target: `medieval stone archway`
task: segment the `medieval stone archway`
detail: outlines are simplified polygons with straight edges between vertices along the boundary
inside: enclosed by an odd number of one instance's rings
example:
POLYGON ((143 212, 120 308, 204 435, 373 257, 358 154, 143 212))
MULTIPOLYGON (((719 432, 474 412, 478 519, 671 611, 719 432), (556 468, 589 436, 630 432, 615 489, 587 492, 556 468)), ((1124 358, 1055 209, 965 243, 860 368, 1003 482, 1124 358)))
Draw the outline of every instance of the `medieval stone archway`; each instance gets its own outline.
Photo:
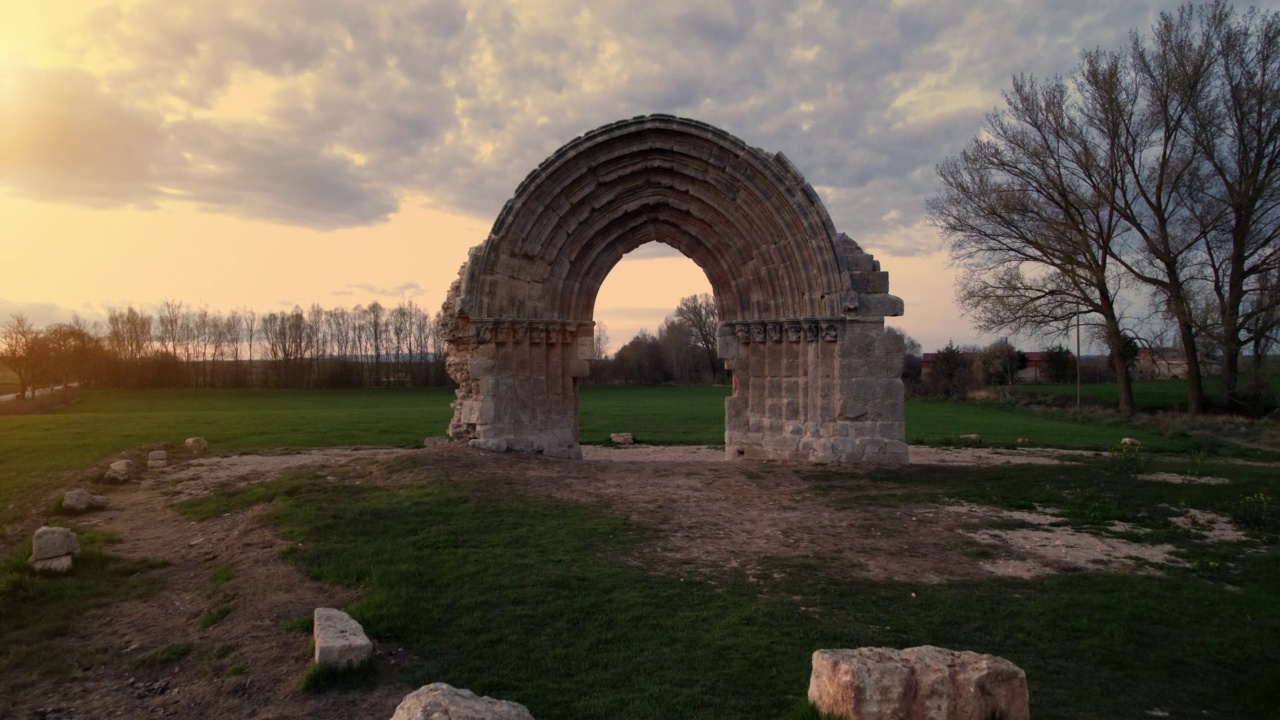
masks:
POLYGON ((888 274, 847 236, 836 231, 819 197, 785 156, 762 151, 709 124, 663 114, 610 123, 569 142, 530 173, 501 211, 486 242, 472 249, 445 301, 450 374, 459 385, 449 435, 487 449, 533 451, 561 457, 578 457, 577 384, 588 372, 596 295, 607 274, 626 253, 651 240, 668 244, 692 259, 708 276, 721 316, 718 349, 733 377, 733 396, 726 399, 726 452, 729 458, 800 460, 818 462, 899 464, 905 462, 901 338, 884 332, 884 317, 902 315, 902 300, 888 294, 888 274))

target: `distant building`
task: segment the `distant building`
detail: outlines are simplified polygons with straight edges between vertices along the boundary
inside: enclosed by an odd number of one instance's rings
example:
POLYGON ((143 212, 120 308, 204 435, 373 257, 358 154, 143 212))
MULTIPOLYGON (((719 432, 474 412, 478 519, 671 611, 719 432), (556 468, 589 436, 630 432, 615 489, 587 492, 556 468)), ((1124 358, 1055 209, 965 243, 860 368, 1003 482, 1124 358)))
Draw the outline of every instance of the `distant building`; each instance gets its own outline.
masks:
MULTIPOLYGON (((1017 382, 1036 383, 1047 382, 1051 375, 1047 367, 1049 353, 1044 351, 1024 353, 1027 359, 1027 366, 1017 373, 1016 378, 1017 382)), ((1068 353, 1070 359, 1074 360, 1074 354, 1068 353)))
POLYGON ((1145 347, 1138 351, 1133 370, 1133 378, 1140 380, 1163 379, 1186 379, 1188 370, 1188 364, 1186 356, 1182 350, 1175 348, 1161 348, 1145 347))
MULTIPOLYGON (((1019 371, 1015 377, 1016 382, 1035 383, 1047 382, 1051 374, 1047 367, 1049 353, 1043 351, 1023 353, 1027 360, 1027 366, 1019 371)), ((936 353, 923 353, 921 367, 922 376, 927 376, 936 357, 936 353)), ((972 362, 978 358, 979 352, 962 352, 960 356, 972 362)), ((1074 360, 1074 354, 1068 352, 1068 357, 1074 360)))

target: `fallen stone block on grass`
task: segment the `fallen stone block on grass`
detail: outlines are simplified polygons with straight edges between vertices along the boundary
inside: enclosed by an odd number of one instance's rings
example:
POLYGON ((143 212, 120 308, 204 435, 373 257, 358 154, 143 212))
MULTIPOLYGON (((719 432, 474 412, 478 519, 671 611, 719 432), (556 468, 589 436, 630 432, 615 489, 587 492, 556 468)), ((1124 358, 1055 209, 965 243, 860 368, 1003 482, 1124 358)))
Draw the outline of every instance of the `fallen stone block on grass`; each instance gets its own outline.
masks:
POLYGON ((1029 720, 1029 696, 1025 673, 1014 664, 1000 657, 928 646, 907 649, 871 648, 820 650, 814 653, 808 697, 819 711, 850 720, 986 720, 997 717, 1007 720, 1029 720))
POLYGON ((633 445, 635 441, 632 433, 615 433, 610 435, 611 442, 617 445, 633 445))
POLYGON ((167 466, 167 452, 163 450, 149 452, 147 465, 149 469, 163 468, 167 466))
POLYGON ((313 617, 313 634, 315 650, 315 664, 337 668, 357 666, 372 656, 373 646, 360 624, 344 612, 331 608, 316 608, 313 617))
POLYGON ((103 480, 110 483, 124 483, 130 480, 132 471, 134 470, 134 464, 132 460, 125 459, 116 461, 111 463, 107 471, 104 473, 103 480))
POLYGON ((433 683, 407 695, 397 708, 391 720, 533 720, 532 714, 523 705, 513 702, 478 696, 468 690, 455 688, 445 683, 433 683))
POLYGON ((1143 445, 1138 439, 1126 437, 1121 439, 1120 444, 1123 447, 1140 447, 1143 445))
POLYGON ((64 494, 62 505, 62 510, 73 512, 85 512, 91 509, 101 509, 108 506, 108 498, 104 495, 92 494, 82 489, 72 489, 64 494))
POLYGON ((57 574, 68 572, 72 566, 72 558, 80 554, 80 549, 77 537, 73 531, 67 528, 44 526, 35 531, 32 542, 32 554, 28 562, 29 566, 38 573, 57 574))
POLYGON ((186 449, 194 454, 200 454, 206 451, 208 447, 208 443, 204 438, 198 437, 187 438, 183 443, 186 449))
POLYGON ((974 444, 981 443, 981 436, 978 434, 966 434, 958 436, 960 441, 966 443, 970 443, 974 444))

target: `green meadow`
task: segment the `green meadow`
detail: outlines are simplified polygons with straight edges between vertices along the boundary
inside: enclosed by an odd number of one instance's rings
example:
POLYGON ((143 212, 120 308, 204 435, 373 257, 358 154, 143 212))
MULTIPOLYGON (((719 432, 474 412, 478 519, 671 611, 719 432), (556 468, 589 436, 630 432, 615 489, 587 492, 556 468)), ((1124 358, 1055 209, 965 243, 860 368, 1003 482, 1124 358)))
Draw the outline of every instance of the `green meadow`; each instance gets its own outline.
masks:
MULTIPOLYGON (((252 390, 85 390, 82 402, 43 415, 0 415, 0 513, 12 503, 41 492, 57 474, 76 470, 128 449, 165 442, 180 445, 186 437, 201 435, 219 452, 342 446, 417 446, 425 437, 445 435, 454 392, 444 389, 397 389, 296 391, 252 390)), ((1149 451, 1217 455, 1268 456, 1264 453, 1178 432, 1167 434, 1114 417, 1075 417, 1063 412, 1014 406, 953 401, 909 400, 906 405, 907 441, 916 445, 956 445, 961 435, 980 434, 984 445, 1012 447, 1023 437, 1033 446, 1104 451, 1115 447, 1123 436, 1137 438, 1149 451)), ((584 444, 604 444, 612 432, 632 432, 639 442, 655 444, 723 445, 723 401, 731 393, 728 387, 583 386, 580 392, 580 436, 584 444)))
MULTIPOLYGON (((406 463, 389 471, 410 474, 412 482, 391 487, 324 482, 303 471, 270 483, 190 501, 178 509, 193 521, 265 503, 268 521, 291 543, 284 557, 315 579, 362 588, 361 599, 347 609, 376 637, 402 642, 417 660, 404 666, 374 668, 373 681, 415 686, 437 680, 526 704, 540 720, 627 718, 804 718, 810 653, 820 647, 941 645, 1002 655, 1028 671, 1034 718, 1147 717, 1155 710, 1174 717, 1261 718, 1280 705, 1280 511, 1275 467, 1236 461, 1278 457, 1180 433, 1166 434, 1119 419, 1000 404, 911 401, 906 406, 910 442, 951 446, 964 434, 981 433, 983 446, 1012 446, 1022 437, 1033 445, 1101 451, 1062 466, 906 469, 867 473, 763 464, 746 469, 765 487, 776 473, 799 473, 808 493, 835 508, 965 502, 1010 509, 1055 508, 1063 528, 1173 546, 1179 563, 1149 574, 1068 573, 1027 580, 1000 578, 937 585, 856 580, 833 573, 823 557, 767 561, 766 573, 749 576, 735 567, 695 574, 643 561, 657 530, 601 506, 491 491, 477 473, 425 463, 406 463), (1226 514, 1249 534, 1245 542, 1213 542, 1172 522, 1187 508, 1226 514), (1227 477, 1230 485, 1172 484, 1142 480, 1136 474, 1153 470, 1227 477), (1137 454, 1114 451, 1121 436, 1144 442, 1137 454)), ((0 509, 7 524, 41 508, 84 467, 128 449, 201 435, 219 452, 358 445, 413 447, 446 431, 451 391, 394 389, 354 391, 85 391, 82 402, 44 415, 0 415, 0 509)), ((123 599, 164 591, 148 575, 149 564, 113 558, 110 535, 88 531, 84 566, 68 579, 37 578, 25 571, 22 538, 4 537, 12 551, 0 566, 0 669, 45 665, 41 648, 67 636, 80 619, 123 599)), ((586 387, 580 393, 580 431, 584 443, 605 443, 610 432, 631 431, 641 443, 719 445, 722 441, 724 388, 586 387)), ((955 550, 979 559, 992 551, 977 543, 955 550)), ((187 653, 149 659, 163 672, 187 653)), ((101 660, 76 654, 77 673, 101 660)), ((44 673, 67 672, 65 665, 50 661, 44 673)))

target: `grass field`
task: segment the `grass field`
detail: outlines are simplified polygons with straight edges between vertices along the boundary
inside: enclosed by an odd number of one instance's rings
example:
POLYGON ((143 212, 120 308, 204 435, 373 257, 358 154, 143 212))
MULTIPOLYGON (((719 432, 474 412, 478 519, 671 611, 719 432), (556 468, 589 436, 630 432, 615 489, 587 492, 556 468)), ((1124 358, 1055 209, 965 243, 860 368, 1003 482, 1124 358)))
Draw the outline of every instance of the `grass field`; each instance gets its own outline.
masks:
MULTIPOLYGON (((178 445, 187 437, 201 435, 218 451, 360 445, 415 446, 428 436, 443 436, 449 420, 453 391, 441 389, 385 389, 381 390, 317 391, 214 390, 84 391, 83 402, 48 414, 0 417, 0 519, 9 504, 38 492, 55 474, 79 469, 125 449, 166 442, 178 445)), ((1034 446, 1102 450, 1114 448, 1121 437, 1135 437, 1151 451, 1207 454, 1266 455, 1183 434, 1166 435, 1117 419, 1091 418, 1076 421, 1060 412, 965 402, 912 400, 906 403, 907 438, 912 444, 955 445, 960 435, 979 433, 985 445, 1013 447, 1017 438, 1027 438, 1034 446)), ((632 432, 638 441, 655 444, 723 445, 723 400, 731 391, 726 387, 584 386, 580 394, 580 435, 584 444, 604 443, 612 432, 632 432)))
MULTIPOLYGON (((1119 421, 1075 421, 1063 414, 999 405, 912 401, 907 406, 908 437, 912 442, 951 443, 961 434, 981 433, 985 444, 1012 444, 1019 436, 1048 447, 1113 448, 1121 435, 1144 440, 1143 468, 1230 477, 1232 485, 1175 485, 1134 480, 1132 458, 1111 456, 1050 468, 917 468, 859 476, 839 471, 801 470, 811 489, 834 506, 964 501, 1014 509, 1059 507, 1064 524, 1094 532, 1116 520, 1146 531, 1143 541, 1174 544, 1186 565, 1155 575, 1068 574, 1024 581, 998 579, 943 585, 858 581, 829 574, 821 558, 781 562, 753 579, 729 567, 705 577, 655 570, 636 560, 654 531, 601 508, 543 498, 503 495, 437 466, 406 488, 317 483, 301 477, 188 504, 183 509, 195 520, 254 503, 272 503, 268 519, 292 542, 287 558, 319 580, 362 587, 362 599, 349 609, 373 635, 404 642, 420 660, 396 677, 412 685, 438 680, 527 704, 539 719, 798 717, 814 648, 934 644, 1000 654, 1028 670, 1035 718, 1140 717, 1157 708, 1179 717, 1260 718, 1280 707, 1280 529, 1274 468, 1223 462, 1213 457, 1229 450, 1203 439, 1163 435, 1119 421), (1200 542, 1169 521, 1184 507, 1221 512, 1249 520, 1254 536, 1245 544, 1200 542), (1146 450, 1177 453, 1167 458, 1146 458, 1146 450)), ((60 475, 125 449, 201 434, 218 451, 338 445, 418 445, 424 436, 444 434, 452 392, 387 390, 324 392, 209 391, 85 392, 83 402, 47 415, 0 417, 0 513, 18 511, 66 480, 60 475)), ((26 575, 20 547, 0 567, 0 666, 41 662, 40 638, 67 633, 82 616, 121 598, 156 592, 142 565, 111 559, 110 538, 88 533, 84 569, 66 583, 26 575)), ((609 432, 630 431, 647 443, 720 444, 726 388, 585 387, 580 398, 583 442, 603 442, 609 432)), ((784 469, 764 465, 760 482, 784 469)))
MULTIPOLYGON (((1142 412, 1171 411, 1185 411, 1187 404, 1187 384, 1185 380, 1160 380, 1135 381, 1133 385, 1135 405, 1142 412)), ((1117 402, 1117 385, 1113 383, 1082 384, 1080 394, 1085 403, 1115 408, 1117 402)), ((1021 395, 1052 395, 1064 397, 1073 402, 1076 396, 1076 386, 1072 384, 1027 384, 1015 386, 1014 390, 1021 395)), ((1221 401, 1220 385, 1215 377, 1206 380, 1206 399, 1211 403, 1221 401)))
POLYGON ((935 585, 851 580, 827 574, 822 557, 776 563, 752 580, 729 567, 710 576, 649 569, 638 560, 651 531, 604 511, 573 503, 487 492, 482 482, 452 478, 446 469, 433 469, 409 489, 293 482, 187 503, 183 511, 194 518, 216 516, 248 502, 272 502, 270 518, 293 543, 287 557, 321 581, 363 587, 364 597, 349 609, 373 635, 404 641, 421 660, 400 674, 409 687, 438 680, 527 704, 537 718, 779 718, 800 716, 813 648, 937 644, 1009 657, 1029 673, 1033 718, 1143 717, 1154 708, 1182 717, 1253 718, 1267 717, 1279 704, 1280 562, 1273 530, 1249 546, 1200 544, 1171 524, 1169 506, 1228 509, 1241 493, 1275 486, 1268 468, 1234 468, 1235 487, 1140 483, 1096 463, 1045 469, 1029 484, 1023 469, 933 469, 875 474, 870 486, 841 472, 811 471, 812 488, 835 504, 946 502, 954 498, 1023 510, 1045 503, 1064 508, 1065 523, 1084 529, 1121 518, 1179 547, 1188 564, 1160 576, 1085 574, 935 585))

